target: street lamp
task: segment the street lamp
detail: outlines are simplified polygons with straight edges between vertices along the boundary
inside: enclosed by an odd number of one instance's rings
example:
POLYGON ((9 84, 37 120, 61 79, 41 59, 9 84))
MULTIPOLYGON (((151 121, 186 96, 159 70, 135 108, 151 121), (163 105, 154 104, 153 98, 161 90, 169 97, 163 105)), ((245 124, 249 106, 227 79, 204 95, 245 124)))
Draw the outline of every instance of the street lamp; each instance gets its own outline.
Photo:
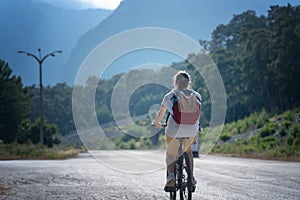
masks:
POLYGON ((25 54, 34 58, 39 64, 39 70, 40 88, 40 143, 43 144, 44 144, 44 140, 43 125, 43 93, 42 76, 42 65, 45 60, 50 56, 55 57, 55 54, 58 53, 62 53, 62 51, 61 50, 57 50, 50 53, 42 57, 41 53, 41 49, 39 47, 38 51, 39 55, 37 56, 31 53, 24 51, 17 51, 17 53, 21 54, 25 54))

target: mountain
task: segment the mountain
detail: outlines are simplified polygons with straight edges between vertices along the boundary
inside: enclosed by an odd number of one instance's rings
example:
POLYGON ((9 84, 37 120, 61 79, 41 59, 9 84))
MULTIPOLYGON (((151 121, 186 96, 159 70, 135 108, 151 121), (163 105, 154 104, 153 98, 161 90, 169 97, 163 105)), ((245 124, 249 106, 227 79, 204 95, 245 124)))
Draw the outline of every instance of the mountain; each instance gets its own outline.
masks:
POLYGON ((112 11, 99 9, 77 10, 69 10, 55 7, 36 0, 0 0, 0 23, 1 27, 0 36, 0 58, 8 62, 12 68, 15 74, 20 75, 26 85, 38 84, 38 64, 33 58, 29 58, 24 55, 18 55, 16 51, 22 50, 37 54, 37 49, 41 47, 43 56, 44 55, 55 50, 63 50, 63 54, 57 55, 57 57, 47 59, 43 65, 44 85, 53 84, 61 81, 61 75, 62 69, 70 55, 71 51, 75 46, 80 36, 95 26, 112 13, 112 11))
MULTIPOLYGON (((266 14, 270 5, 285 5, 289 2, 294 5, 298 0, 272 0, 268 1, 252 0, 241 1, 237 0, 226 1, 222 0, 162 0, 123 0, 119 7, 114 11, 97 9, 81 10, 70 10, 59 8, 43 3, 39 0, 0 0, 0 23, 1 27, 0 36, 0 59, 3 59, 9 63, 15 74, 21 76, 25 85, 38 84, 38 69, 37 62, 31 58, 15 53, 19 50, 23 50, 38 54, 37 49, 41 47, 43 55, 57 49, 63 50, 63 54, 58 55, 54 58, 47 59, 43 66, 43 79, 44 85, 54 85, 59 82, 66 82, 71 85, 74 81, 75 75, 80 65, 84 59, 93 48, 101 42, 113 35, 134 28, 148 27, 151 26, 173 29, 181 32, 196 40, 202 39, 209 40, 210 35, 217 25, 228 23, 234 14, 238 14, 246 10, 251 9, 256 11, 257 15, 266 14)), ((176 62, 182 59, 175 56, 160 52, 154 52, 149 50, 133 54, 127 55, 114 62, 106 74, 108 78, 117 73, 126 71, 132 67, 151 62, 154 62, 169 66, 172 62, 176 62)))
MULTIPOLYGON (((99 43, 112 36, 121 32, 135 28, 150 27, 158 27, 172 29, 183 33, 197 41, 200 39, 209 40, 211 32, 220 24, 228 23, 234 14, 238 14, 250 9, 255 10, 258 15, 267 14, 270 5, 279 3, 286 4, 282 1, 262 2, 257 0, 253 1, 248 0, 244 1, 234 0, 230 1, 218 0, 184 0, 124 0, 112 15, 111 15, 81 37, 70 57, 67 64, 64 69, 65 80, 69 83, 73 83, 76 74, 81 64, 86 57, 99 43)), ((134 67, 147 63, 158 63, 169 66, 174 61, 178 62, 181 58, 168 54, 147 49, 144 51, 138 51, 125 55, 113 62, 103 77, 108 78, 117 73, 125 72, 134 67)), ((119 48, 117 46, 110 49, 119 48)))

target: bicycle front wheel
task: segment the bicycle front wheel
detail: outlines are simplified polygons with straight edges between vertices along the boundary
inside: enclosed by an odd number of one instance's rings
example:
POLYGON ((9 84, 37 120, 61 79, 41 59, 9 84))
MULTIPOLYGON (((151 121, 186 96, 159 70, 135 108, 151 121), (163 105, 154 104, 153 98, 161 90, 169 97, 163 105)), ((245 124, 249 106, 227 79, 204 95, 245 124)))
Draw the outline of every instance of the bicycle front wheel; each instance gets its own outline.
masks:
POLYGON ((181 178, 183 178, 182 182, 183 184, 181 188, 180 189, 180 199, 183 200, 192 200, 192 178, 190 160, 187 152, 184 152, 183 156, 185 161, 184 174, 186 175, 181 178))

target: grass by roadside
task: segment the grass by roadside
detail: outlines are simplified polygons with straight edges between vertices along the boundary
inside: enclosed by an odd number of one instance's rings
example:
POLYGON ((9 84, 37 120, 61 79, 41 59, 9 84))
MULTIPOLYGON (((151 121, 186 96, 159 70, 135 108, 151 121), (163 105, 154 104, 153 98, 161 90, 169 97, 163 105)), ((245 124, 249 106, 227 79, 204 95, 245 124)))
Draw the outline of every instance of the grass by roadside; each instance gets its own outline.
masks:
POLYGON ((238 157, 253 158, 272 160, 279 160, 300 162, 300 122, 299 118, 300 114, 299 109, 295 109, 283 113, 271 114, 264 112, 258 114, 256 113, 236 122, 225 124, 223 131, 221 134, 220 139, 211 152, 213 154, 238 157))
POLYGON ((72 147, 54 146, 56 147, 49 148, 43 145, 35 144, 19 144, 15 143, 13 144, 0 144, 0 160, 5 160, 26 159, 64 159, 71 158, 77 156, 79 151, 76 149, 72 147))

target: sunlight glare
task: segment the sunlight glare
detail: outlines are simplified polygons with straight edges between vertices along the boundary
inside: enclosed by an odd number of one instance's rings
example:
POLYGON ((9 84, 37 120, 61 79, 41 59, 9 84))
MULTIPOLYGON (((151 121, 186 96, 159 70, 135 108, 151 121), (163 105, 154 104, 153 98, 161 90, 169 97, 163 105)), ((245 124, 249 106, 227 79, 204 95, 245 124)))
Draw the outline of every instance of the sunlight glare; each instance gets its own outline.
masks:
POLYGON ((113 10, 117 8, 122 0, 79 0, 82 2, 86 3, 90 3, 94 5, 95 7, 105 9, 113 10))

